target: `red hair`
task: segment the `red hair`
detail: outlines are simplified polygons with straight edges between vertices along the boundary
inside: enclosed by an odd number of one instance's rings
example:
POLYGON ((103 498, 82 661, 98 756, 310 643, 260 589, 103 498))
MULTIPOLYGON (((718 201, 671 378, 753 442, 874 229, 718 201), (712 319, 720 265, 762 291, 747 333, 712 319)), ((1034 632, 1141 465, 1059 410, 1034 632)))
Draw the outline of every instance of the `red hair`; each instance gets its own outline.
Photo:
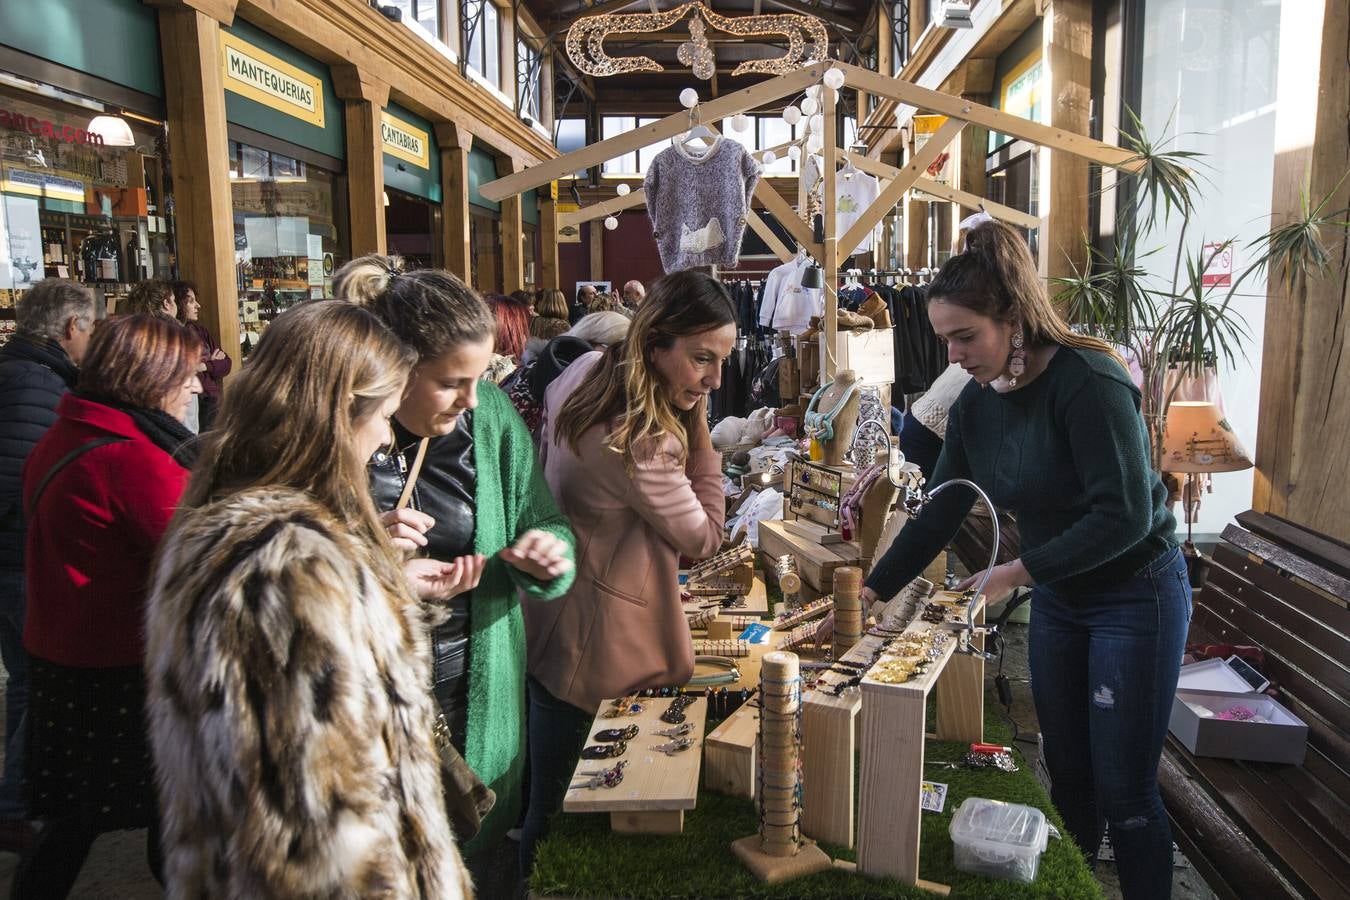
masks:
POLYGON ((201 359, 201 348, 198 338, 172 318, 147 314, 111 317, 96 328, 80 370, 78 389, 96 400, 101 398, 146 408, 158 408, 170 393, 179 389, 194 374, 201 359))
POLYGON ((494 352, 519 362, 530 334, 530 308, 527 302, 498 294, 488 294, 485 298, 492 310, 496 323, 496 332, 494 346, 494 352))

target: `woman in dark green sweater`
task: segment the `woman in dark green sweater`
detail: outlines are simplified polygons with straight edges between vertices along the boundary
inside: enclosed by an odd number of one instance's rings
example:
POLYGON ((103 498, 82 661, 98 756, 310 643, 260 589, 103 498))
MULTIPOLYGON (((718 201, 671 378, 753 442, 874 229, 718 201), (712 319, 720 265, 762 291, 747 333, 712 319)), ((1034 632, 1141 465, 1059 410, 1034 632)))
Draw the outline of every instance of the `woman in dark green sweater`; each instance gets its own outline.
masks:
MULTIPOLYGON (((929 316, 936 333, 947 342, 949 359, 974 376, 950 411, 945 442, 931 485, 962 477, 980 485, 1000 507, 1016 512, 1023 555, 993 570, 984 593, 994 600, 1021 586, 1033 587, 1030 650, 1032 685, 1055 802, 1080 848, 1094 859, 1104 825, 1109 824, 1126 899, 1168 897, 1172 870, 1171 836, 1155 780, 1191 611, 1191 595, 1164 488, 1149 462, 1149 443, 1140 410, 1141 397, 1118 355, 1108 344, 1074 333, 1053 310, 1024 240, 1010 227, 990 220, 968 233, 966 251, 948 260, 929 289, 929 316)), ((910 521, 867 578, 865 600, 889 599, 915 577, 951 540, 976 499, 970 490, 944 491, 910 521)))

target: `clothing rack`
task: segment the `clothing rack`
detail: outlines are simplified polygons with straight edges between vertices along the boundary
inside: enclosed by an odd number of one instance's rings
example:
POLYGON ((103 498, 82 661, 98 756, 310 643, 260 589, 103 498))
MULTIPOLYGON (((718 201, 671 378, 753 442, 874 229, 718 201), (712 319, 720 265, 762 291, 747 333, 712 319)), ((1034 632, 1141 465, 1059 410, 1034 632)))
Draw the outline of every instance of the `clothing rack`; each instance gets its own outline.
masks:
MULTIPOLYGON (((710 127, 724 119, 793 98, 812 85, 821 85, 827 67, 842 71, 849 88, 947 117, 945 122, 921 149, 911 155, 905 168, 896 168, 838 146, 835 91, 822 88, 819 99, 823 121, 823 210, 825 240, 816 242, 810 226, 767 179, 760 179, 753 196, 823 268, 826 299, 824 312, 825 374, 831 378, 837 367, 834 352, 838 336, 837 295, 840 246, 855 247, 912 189, 973 208, 982 206, 990 215, 1023 227, 1040 224, 1035 217, 935 181, 924 174, 968 124, 994 130, 1039 146, 1071 153, 1093 162, 1135 173, 1143 164, 1127 150, 1058 128, 1027 120, 984 105, 839 61, 822 61, 699 104, 695 110, 678 112, 649 124, 496 179, 480 186, 480 195, 489 200, 500 201, 665 140, 690 133, 692 121, 710 127), (849 161, 858 169, 887 179, 874 202, 861 212, 846 234, 838 235, 836 185, 840 161, 849 161)), ((600 218, 646 203, 645 191, 637 190, 558 217, 559 227, 600 218)), ((756 209, 747 209, 747 223, 785 263, 796 255, 779 240, 756 209)))

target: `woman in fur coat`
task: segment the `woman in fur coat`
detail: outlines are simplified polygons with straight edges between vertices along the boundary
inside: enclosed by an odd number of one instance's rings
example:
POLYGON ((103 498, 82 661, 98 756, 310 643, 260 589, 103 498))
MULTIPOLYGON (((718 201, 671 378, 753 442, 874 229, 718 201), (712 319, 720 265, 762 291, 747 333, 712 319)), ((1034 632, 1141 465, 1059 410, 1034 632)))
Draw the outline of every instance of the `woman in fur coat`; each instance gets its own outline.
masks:
POLYGON ((147 686, 152 748, 160 797, 168 897, 462 898, 472 894, 446 815, 432 724, 426 633, 435 603, 461 590, 464 567, 419 560, 402 565, 382 527, 366 485, 365 462, 390 436, 389 417, 398 406, 412 357, 373 315, 348 303, 331 301, 304 304, 275 319, 231 388, 158 558, 147 610, 147 686))

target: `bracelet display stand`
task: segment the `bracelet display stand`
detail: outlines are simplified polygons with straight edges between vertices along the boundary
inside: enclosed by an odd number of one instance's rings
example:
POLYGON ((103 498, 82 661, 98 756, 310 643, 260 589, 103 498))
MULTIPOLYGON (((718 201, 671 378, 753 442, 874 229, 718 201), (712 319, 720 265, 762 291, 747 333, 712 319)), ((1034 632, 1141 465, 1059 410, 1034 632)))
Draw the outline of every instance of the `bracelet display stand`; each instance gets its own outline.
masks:
POLYGON ((593 735, 602 730, 638 725, 639 734, 630 741, 626 753, 617 759, 580 760, 572 784, 564 797, 563 811, 569 813, 609 812, 613 831, 624 833, 676 834, 683 832, 684 811, 695 808, 700 773, 707 701, 701 696, 684 710, 685 721, 695 725, 688 736, 695 742, 686 749, 669 755, 654 748, 671 740, 654 732, 673 727, 659 718, 675 698, 644 698, 639 701, 645 708, 635 716, 607 718, 603 714, 612 707, 609 701, 603 702, 588 734, 593 735), (620 759, 629 761, 621 785, 613 789, 590 789, 578 785, 589 777, 586 773, 612 766, 620 759))
POLYGON ((801 578, 798 572, 796 558, 790 554, 785 554, 778 557, 776 564, 774 568, 778 585, 783 599, 785 610, 790 612, 800 607, 801 603, 801 578))
POLYGON ((760 688, 761 714, 759 737, 758 801, 761 825, 759 834, 745 837, 731 843, 733 852, 762 882, 777 883, 832 868, 831 860, 818 846, 802 838, 799 824, 802 805, 800 759, 802 739, 801 724, 802 685, 797 655, 786 652, 773 652, 765 655, 762 663, 760 688))
POLYGON ((837 659, 842 657, 861 639, 863 618, 861 595, 863 571, 859 567, 842 567, 835 572, 834 596, 833 656, 837 659))
POLYGON ((743 596, 750 593, 754 583, 753 569, 754 549, 749 543, 741 543, 697 564, 689 570, 685 591, 695 596, 743 596))
MULTIPOLYGON (((855 816, 855 766, 859 721, 864 695, 856 688, 835 696, 829 689, 848 676, 829 671, 803 699, 803 728, 805 753, 803 757, 804 811, 802 826, 804 835, 828 843, 854 847, 855 821, 860 833, 865 827, 863 818, 855 816)), ((964 655, 952 660, 954 641, 923 677, 902 685, 884 685, 889 688, 913 689, 924 684, 923 697, 937 684, 938 739, 977 742, 983 739, 983 659, 964 655)), ((886 751, 894 764, 898 749, 907 766, 909 754, 921 753, 925 730, 921 703, 917 723, 909 719, 904 739, 894 738, 886 751)), ((840 659, 846 663, 863 664, 871 660, 884 639, 866 635, 840 659)), ((917 800, 900 802, 903 795, 891 791, 876 802, 906 807, 905 816, 912 810, 916 829, 920 810, 917 800)), ((863 722, 862 744, 866 752, 869 738, 863 722)), ((944 591, 937 596, 955 600, 961 595, 944 591)), ((918 620, 912 627, 925 630, 929 625, 918 620)), ((982 621, 983 599, 977 605, 982 621)), ((912 797, 919 797, 916 781, 912 797)))

